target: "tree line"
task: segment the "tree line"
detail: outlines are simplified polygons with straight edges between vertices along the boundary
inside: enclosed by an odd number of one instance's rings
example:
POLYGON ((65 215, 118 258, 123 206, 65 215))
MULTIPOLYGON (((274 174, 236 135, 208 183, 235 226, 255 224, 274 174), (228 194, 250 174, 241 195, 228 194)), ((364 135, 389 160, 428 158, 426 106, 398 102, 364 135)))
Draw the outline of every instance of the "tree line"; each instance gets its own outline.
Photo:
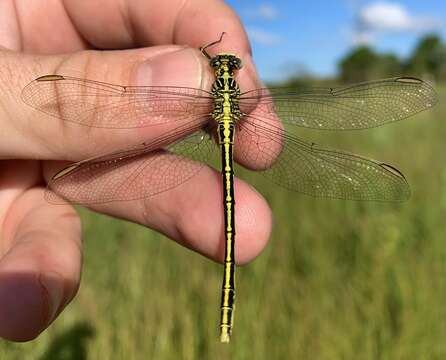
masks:
POLYGON ((422 37, 410 55, 407 59, 401 59, 391 53, 379 53, 368 46, 360 46, 355 48, 342 58, 338 64, 340 80, 347 83, 365 81, 381 78, 403 75, 427 78, 438 81, 446 81, 446 44, 442 42, 439 36, 433 34, 422 37))

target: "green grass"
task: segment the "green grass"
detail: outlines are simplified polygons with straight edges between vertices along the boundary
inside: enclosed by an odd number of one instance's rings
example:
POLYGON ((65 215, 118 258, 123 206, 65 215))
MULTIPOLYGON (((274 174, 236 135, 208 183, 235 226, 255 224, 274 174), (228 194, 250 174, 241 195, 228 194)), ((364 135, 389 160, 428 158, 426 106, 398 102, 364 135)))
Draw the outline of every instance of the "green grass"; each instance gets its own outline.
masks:
POLYGON ((76 299, 51 327, 36 340, 27 344, 0 343, 0 360, 51 359, 216 359, 282 359, 335 360, 339 359, 442 360, 446 358, 446 252, 445 239, 446 199, 446 112, 444 90, 440 95, 444 102, 432 111, 403 122, 374 130, 344 133, 301 131, 300 136, 327 146, 341 148, 394 164, 406 174, 413 191, 412 200, 401 204, 372 203, 317 199, 290 193, 251 175, 246 176, 265 196, 273 209, 275 222, 271 241, 262 255, 250 265, 237 269, 237 306, 233 341, 229 346, 218 343, 218 314, 222 267, 187 250, 151 231, 128 223, 82 211, 85 243, 85 263, 82 285, 76 299))

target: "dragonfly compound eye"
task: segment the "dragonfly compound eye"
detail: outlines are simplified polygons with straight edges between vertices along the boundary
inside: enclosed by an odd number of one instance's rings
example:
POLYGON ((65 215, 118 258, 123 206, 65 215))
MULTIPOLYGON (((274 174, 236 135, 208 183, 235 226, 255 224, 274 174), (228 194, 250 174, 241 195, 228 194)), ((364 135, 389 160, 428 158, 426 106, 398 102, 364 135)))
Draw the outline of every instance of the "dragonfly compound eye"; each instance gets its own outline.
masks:
POLYGON ((216 68, 218 68, 221 64, 221 62, 220 62, 218 57, 214 57, 216 58, 211 59, 210 64, 211 67, 215 69, 216 68))
POLYGON ((231 63, 231 64, 235 69, 239 69, 243 67, 242 63, 241 59, 240 59, 236 57, 234 57, 231 63))

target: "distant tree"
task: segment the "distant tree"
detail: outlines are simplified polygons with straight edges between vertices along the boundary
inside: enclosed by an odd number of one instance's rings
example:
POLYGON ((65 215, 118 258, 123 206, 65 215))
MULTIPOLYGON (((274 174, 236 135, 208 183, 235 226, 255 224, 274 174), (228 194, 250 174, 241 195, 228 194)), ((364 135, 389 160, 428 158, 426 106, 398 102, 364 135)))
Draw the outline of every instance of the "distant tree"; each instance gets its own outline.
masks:
POLYGON ((440 37, 436 35, 428 35, 421 39, 408 60, 405 65, 405 72, 418 76, 422 76, 429 74, 438 80, 446 80, 446 45, 442 43, 440 37))
POLYGON ((402 72, 402 64, 400 60, 396 55, 392 54, 383 54, 379 56, 378 61, 376 65, 376 74, 380 77, 388 77, 399 76, 402 72))
POLYGON ((439 49, 433 54, 433 61, 437 64, 437 80, 446 81, 446 46, 444 43, 443 46, 439 49))
POLYGON ((341 60, 339 64, 340 74, 342 81, 347 82, 355 82, 368 80, 372 76, 377 62, 378 56, 372 49, 367 46, 362 46, 354 49, 349 53, 341 60))
POLYGON ((385 77, 401 75, 402 67, 400 60, 394 54, 379 54, 375 52, 370 48, 366 46, 362 46, 354 49, 343 58, 339 63, 340 75, 342 82, 354 82, 365 81, 385 77))

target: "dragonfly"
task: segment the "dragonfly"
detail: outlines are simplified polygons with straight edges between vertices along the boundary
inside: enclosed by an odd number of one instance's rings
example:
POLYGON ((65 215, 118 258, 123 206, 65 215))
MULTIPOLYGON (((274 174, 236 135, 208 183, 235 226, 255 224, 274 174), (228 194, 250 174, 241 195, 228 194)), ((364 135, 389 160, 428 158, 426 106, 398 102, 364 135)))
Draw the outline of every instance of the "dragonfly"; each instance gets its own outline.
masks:
POLYGON ((220 341, 229 343, 232 332, 235 294, 235 236, 234 159, 250 167, 275 183, 289 190, 316 197, 357 200, 388 201, 403 201, 410 197, 410 188, 403 174, 394 167, 385 163, 338 150, 327 149, 301 139, 286 130, 285 125, 316 129, 347 130, 370 128, 402 120, 432 107, 438 101, 435 91, 429 83, 413 77, 398 77, 367 82, 335 88, 259 88, 242 92, 237 82, 237 72, 242 66, 242 60, 234 54, 221 52, 212 57, 206 50, 222 41, 223 33, 219 39, 199 49, 206 58, 215 75, 215 80, 210 90, 170 86, 125 86, 56 74, 39 76, 21 91, 24 102, 36 109, 67 122, 72 122, 88 127, 121 129, 165 125, 171 128, 152 140, 117 151, 76 162, 59 171, 49 182, 46 197, 49 202, 66 201, 87 206, 102 203, 133 200, 151 197, 179 186, 198 174, 216 152, 220 149, 223 199, 225 250, 220 312, 220 341))

